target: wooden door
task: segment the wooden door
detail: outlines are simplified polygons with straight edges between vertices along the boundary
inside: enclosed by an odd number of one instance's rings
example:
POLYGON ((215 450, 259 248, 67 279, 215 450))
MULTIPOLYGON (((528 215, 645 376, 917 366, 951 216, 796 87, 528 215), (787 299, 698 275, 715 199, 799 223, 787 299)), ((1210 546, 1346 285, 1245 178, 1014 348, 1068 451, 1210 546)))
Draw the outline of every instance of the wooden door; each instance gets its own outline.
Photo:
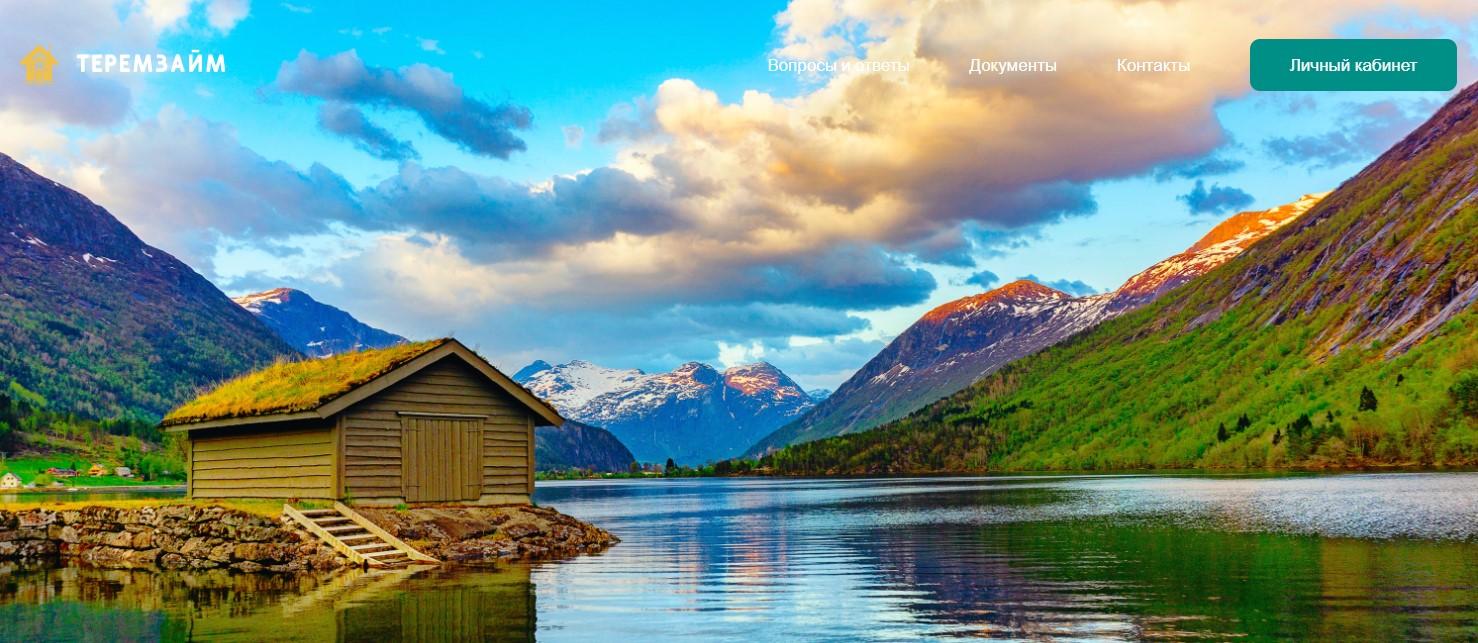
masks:
POLYGON ((476 500, 482 492, 482 432, 484 419, 476 418, 410 415, 401 417, 402 434, 401 478, 406 502, 447 502, 476 500))

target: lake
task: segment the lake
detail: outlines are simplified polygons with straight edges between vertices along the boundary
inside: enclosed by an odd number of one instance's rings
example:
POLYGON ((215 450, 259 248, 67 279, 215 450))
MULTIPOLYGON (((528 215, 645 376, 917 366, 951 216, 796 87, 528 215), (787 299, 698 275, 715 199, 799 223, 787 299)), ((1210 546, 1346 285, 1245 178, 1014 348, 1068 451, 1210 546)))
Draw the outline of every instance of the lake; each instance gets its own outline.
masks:
POLYGON ((438 569, 346 573, 325 577, 263 577, 220 572, 162 573, 87 570, 77 567, 5 568, 0 580, 0 639, 443 640, 910 640, 952 637, 1015 639, 1271 639, 1444 640, 1478 638, 1478 473, 1278 476, 1042 476, 841 480, 745 479, 643 480, 539 483, 537 501, 607 528, 625 541, 603 554, 563 562, 469 570, 438 569))

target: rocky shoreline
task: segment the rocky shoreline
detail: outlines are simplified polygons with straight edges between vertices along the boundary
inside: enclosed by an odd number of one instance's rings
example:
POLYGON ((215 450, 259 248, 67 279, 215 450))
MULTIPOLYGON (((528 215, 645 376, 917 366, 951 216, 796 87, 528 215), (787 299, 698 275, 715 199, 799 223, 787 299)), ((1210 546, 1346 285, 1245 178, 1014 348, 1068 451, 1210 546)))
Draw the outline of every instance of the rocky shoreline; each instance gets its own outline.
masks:
MULTIPOLYGON (((130 508, 91 506, 75 509, 53 510, 42 507, 16 511, 0 510, 0 560, 30 561, 63 557, 105 569, 224 569, 247 573, 290 573, 334 570, 352 564, 344 557, 289 521, 215 505, 176 504, 130 508)), ((506 507, 452 507, 429 509, 362 509, 362 513, 404 541, 445 562, 460 563, 501 560, 544 560, 600 551, 620 541, 603 530, 546 508, 514 506, 506 507)))
POLYGON ((76 509, 54 510, 40 508, 17 511, 0 511, 0 560, 25 560, 57 556, 104 568, 129 569, 156 567, 166 569, 202 569, 229 568, 244 572, 293 572, 336 569, 348 563, 336 552, 297 529, 271 518, 224 507, 179 504, 130 508, 91 506, 76 509))
POLYGON ((360 513, 396 537, 422 552, 445 562, 470 563, 488 561, 561 559, 601 551, 621 541, 609 532, 549 508, 521 505, 491 507, 475 506, 447 506, 403 509, 381 508, 357 508, 360 513))

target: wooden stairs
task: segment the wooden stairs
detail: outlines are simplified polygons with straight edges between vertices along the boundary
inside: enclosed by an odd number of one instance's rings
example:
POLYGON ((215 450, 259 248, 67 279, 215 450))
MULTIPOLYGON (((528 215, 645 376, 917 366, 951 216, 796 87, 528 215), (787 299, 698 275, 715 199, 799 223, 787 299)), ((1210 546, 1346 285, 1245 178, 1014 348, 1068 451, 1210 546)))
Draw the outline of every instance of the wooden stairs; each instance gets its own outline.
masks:
POLYGON ((439 561, 416 550, 387 532, 342 503, 335 502, 332 509, 298 509, 285 504, 283 508, 284 514, 357 565, 380 568, 401 567, 416 564, 439 564, 439 561))

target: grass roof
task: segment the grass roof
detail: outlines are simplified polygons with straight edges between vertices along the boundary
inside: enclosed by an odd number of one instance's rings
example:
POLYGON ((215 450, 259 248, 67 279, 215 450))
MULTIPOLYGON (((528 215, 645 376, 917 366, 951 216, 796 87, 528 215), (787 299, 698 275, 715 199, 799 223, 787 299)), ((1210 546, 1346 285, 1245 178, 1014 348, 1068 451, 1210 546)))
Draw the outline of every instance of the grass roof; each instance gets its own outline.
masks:
POLYGON ((386 348, 339 354, 330 357, 297 361, 281 361, 261 370, 227 381, 214 389, 178 407, 164 417, 162 424, 167 426, 230 418, 250 417, 312 410, 450 341, 450 338, 403 344, 386 348))

